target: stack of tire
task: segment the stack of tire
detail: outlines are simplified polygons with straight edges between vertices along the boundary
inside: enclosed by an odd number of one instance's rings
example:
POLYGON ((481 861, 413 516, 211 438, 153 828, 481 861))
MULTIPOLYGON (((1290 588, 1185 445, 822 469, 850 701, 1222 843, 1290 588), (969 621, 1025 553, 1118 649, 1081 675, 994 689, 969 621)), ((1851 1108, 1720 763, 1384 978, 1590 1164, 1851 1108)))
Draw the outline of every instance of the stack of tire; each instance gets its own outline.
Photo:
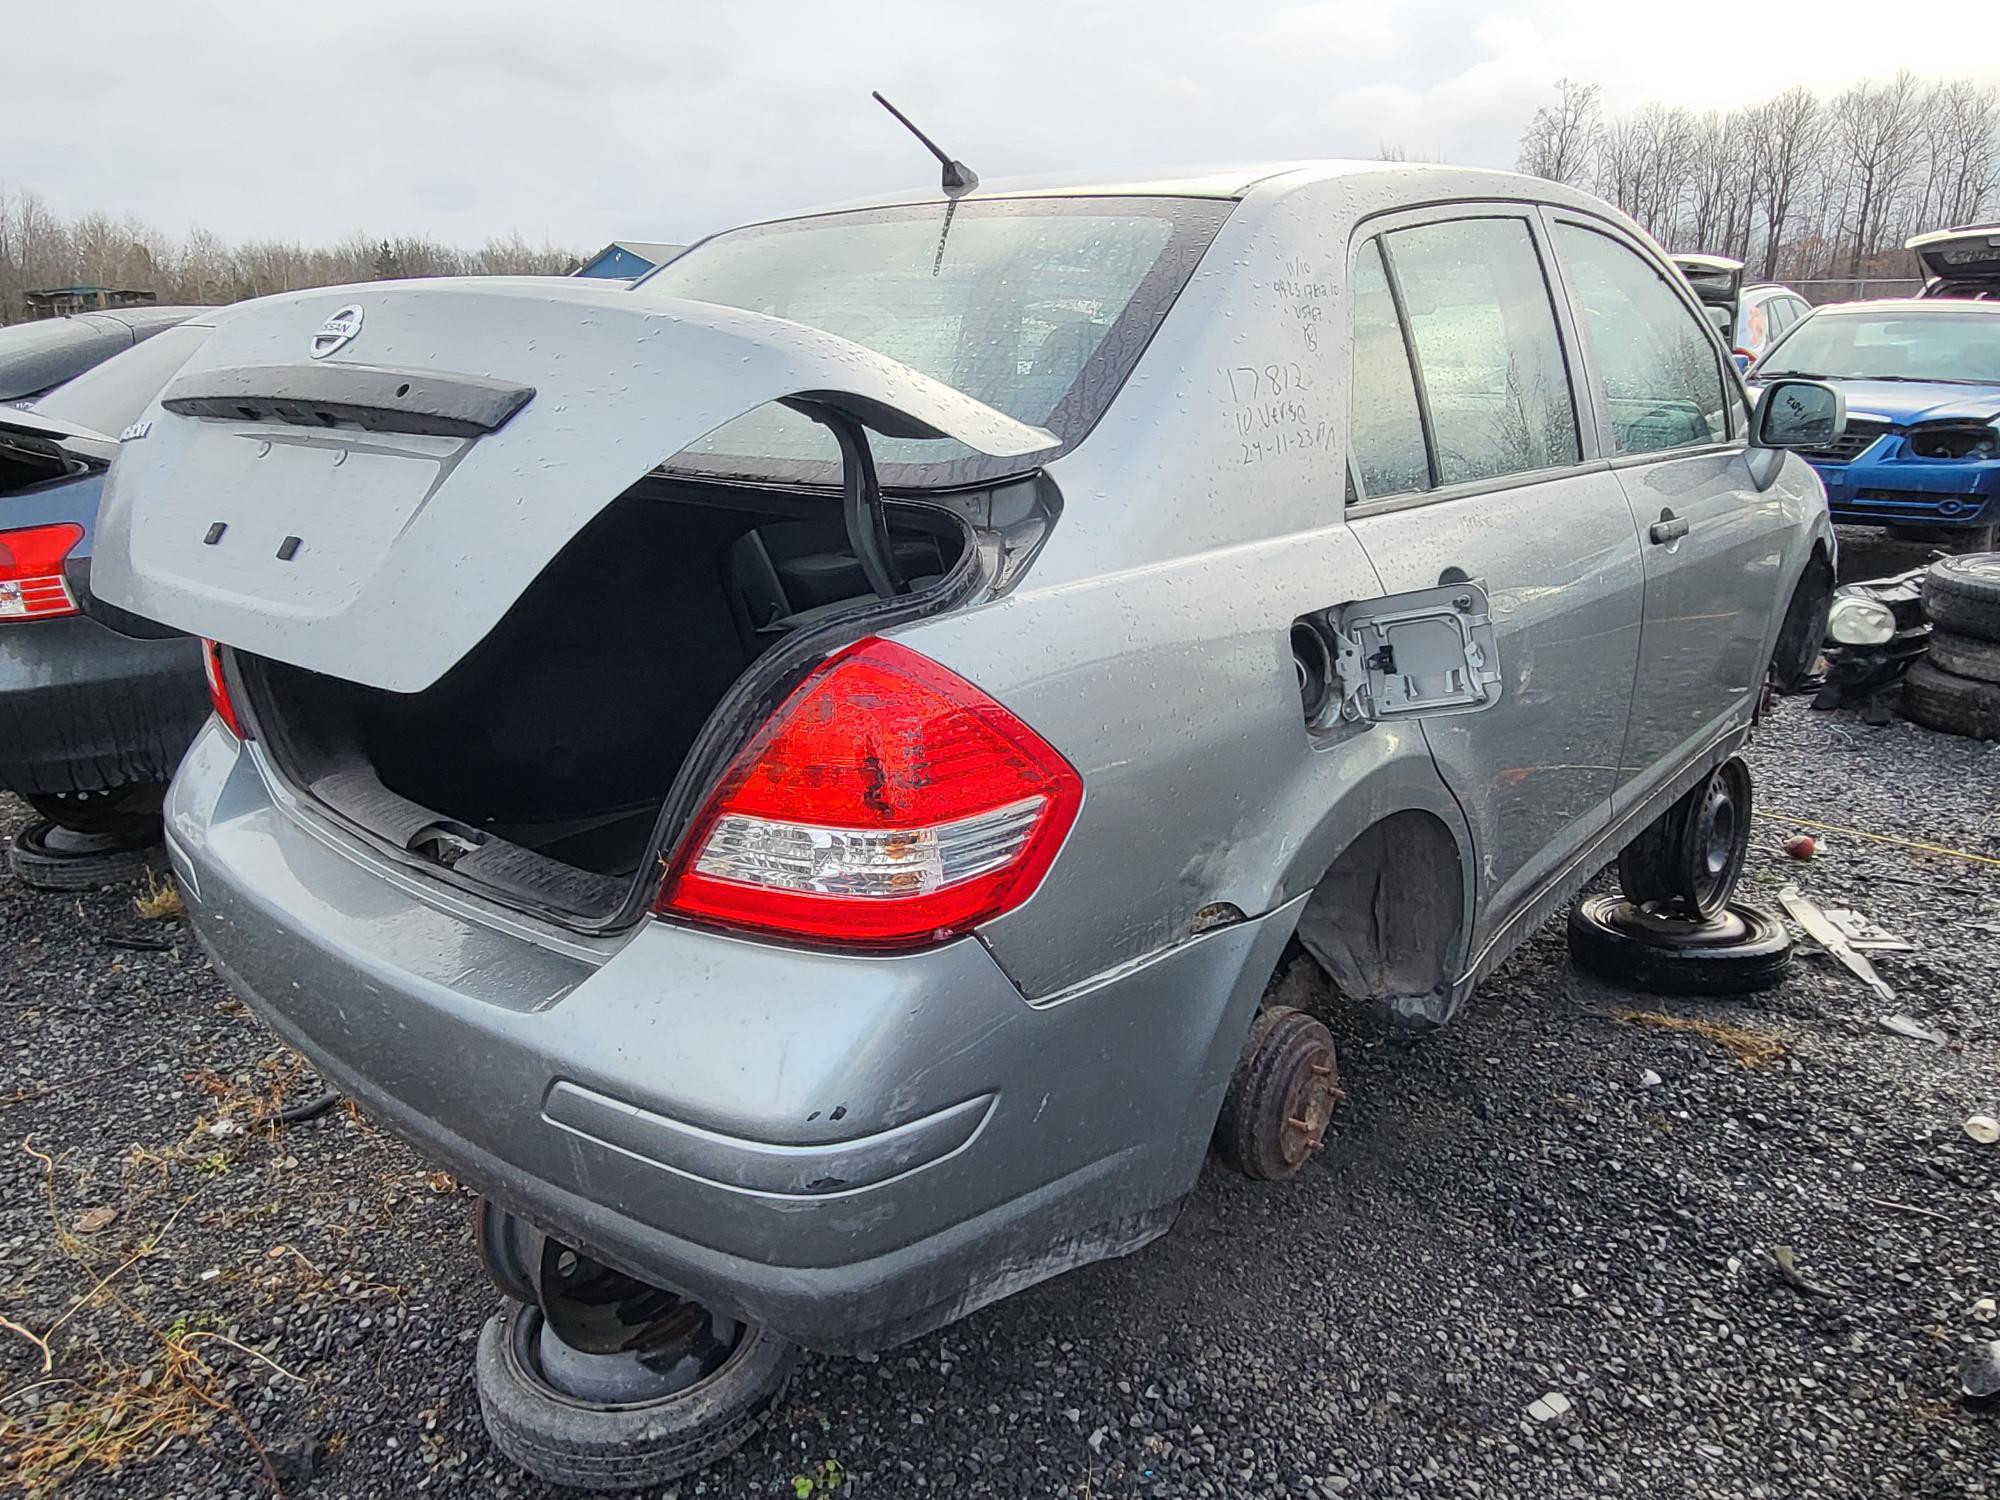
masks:
POLYGON ((1923 608, 1934 626, 1927 655, 1911 665, 1903 687, 1902 712, 1916 723, 1949 733, 1992 740, 2000 738, 2000 553, 1981 553, 1941 559, 1930 568, 1923 587, 1923 608))

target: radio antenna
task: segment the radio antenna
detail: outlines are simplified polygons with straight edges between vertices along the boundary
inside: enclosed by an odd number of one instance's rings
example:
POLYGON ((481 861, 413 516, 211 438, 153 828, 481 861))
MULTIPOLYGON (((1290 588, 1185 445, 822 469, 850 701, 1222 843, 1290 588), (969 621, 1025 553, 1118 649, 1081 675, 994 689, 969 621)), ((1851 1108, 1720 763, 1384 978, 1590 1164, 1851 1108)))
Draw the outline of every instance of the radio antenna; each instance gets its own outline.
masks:
POLYGON ((873 98, 913 135, 941 164, 941 185, 946 197, 955 199, 976 189, 979 183, 978 175, 961 162, 951 157, 934 142, 906 115, 878 91, 871 91, 873 98))

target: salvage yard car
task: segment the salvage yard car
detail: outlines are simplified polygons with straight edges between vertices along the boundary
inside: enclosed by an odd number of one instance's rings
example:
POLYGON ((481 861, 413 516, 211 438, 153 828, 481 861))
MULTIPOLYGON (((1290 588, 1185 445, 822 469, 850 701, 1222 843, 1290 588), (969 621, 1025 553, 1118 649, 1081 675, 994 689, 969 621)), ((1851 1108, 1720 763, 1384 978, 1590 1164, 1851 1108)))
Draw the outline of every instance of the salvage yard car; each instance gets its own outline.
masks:
POLYGON ((1771 385, 1753 417, 1726 348, 1655 244, 1595 197, 1508 173, 1316 162, 1147 179, 966 185, 742 227, 699 244, 634 289, 502 280, 416 281, 291 294, 242 307, 172 381, 115 470, 98 543, 99 586, 122 607, 216 641, 215 710, 169 793, 168 844, 194 926, 228 981, 335 1085, 484 1194, 479 1249, 505 1298, 476 1355, 481 1406, 498 1445, 546 1478, 603 1489, 654 1484, 738 1445, 776 1401, 796 1352, 888 1347, 1065 1269, 1134 1250, 1168 1229, 1211 1144, 1253 1178, 1284 1177, 1319 1145, 1341 1093, 1327 1028, 1261 997, 1296 938, 1352 1002, 1430 1025, 1647 827, 1693 803, 1748 816, 1725 790, 1767 683, 1817 646, 1834 545, 1818 480, 1786 447, 1838 435, 1838 395, 1810 381, 1771 385))
POLYGON ((1885 526, 1916 539, 1946 541, 1965 553, 1992 551, 2000 534, 2000 302, 1927 298, 1870 301, 1819 307, 1792 329, 1746 374, 1754 389, 1767 382, 1808 376, 1834 384, 1847 400, 1848 424, 1838 440, 1803 452, 1825 482, 1829 506, 1836 522, 1885 526))
MULTIPOLYGON (((98 597, 91 586, 93 539, 105 478, 124 434, 208 331, 201 323, 184 321, 98 363, 23 408, 0 406, 0 789, 18 793, 43 819, 16 836, 6 855, 15 877, 46 890, 88 889, 146 868, 160 843, 160 806, 166 783, 209 710, 197 640, 126 613, 98 597)), ((202 310, 177 309, 183 320, 202 310)))

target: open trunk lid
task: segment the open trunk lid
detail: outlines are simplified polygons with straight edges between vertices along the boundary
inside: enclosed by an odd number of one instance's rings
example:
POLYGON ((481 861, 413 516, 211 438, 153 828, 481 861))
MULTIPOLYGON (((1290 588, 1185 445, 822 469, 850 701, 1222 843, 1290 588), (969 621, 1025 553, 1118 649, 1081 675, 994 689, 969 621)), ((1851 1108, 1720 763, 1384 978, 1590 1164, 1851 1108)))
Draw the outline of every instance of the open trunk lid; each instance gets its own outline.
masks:
POLYGON ((1686 253, 1670 256, 1671 261, 1682 274, 1720 332, 1725 342, 1733 346, 1743 280, 1744 263, 1734 258, 1707 254, 1686 253))
POLYGON ((761 314, 572 280, 469 278, 343 288, 273 298, 235 310, 162 394, 160 406, 123 446, 100 519, 93 587, 122 608, 313 672, 402 693, 426 689, 483 639, 545 566, 595 515, 650 470, 729 420, 771 401, 848 416, 889 437, 952 439, 989 456, 1028 459, 1057 447, 1057 439, 891 359, 828 333, 761 314))
POLYGON ((1927 283, 1925 295, 1964 295, 1975 290, 1986 295, 2000 295, 2000 223, 1934 231, 1906 240, 1906 247, 1916 255, 1927 283))

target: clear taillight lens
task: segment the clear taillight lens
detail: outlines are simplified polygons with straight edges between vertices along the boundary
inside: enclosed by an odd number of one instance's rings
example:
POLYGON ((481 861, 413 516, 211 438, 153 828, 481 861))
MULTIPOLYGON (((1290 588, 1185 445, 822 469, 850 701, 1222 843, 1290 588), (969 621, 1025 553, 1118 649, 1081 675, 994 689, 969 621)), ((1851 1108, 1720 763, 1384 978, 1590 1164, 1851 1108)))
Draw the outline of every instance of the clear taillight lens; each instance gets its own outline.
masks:
POLYGON ((66 557, 85 534, 82 526, 72 522, 0 531, 0 620, 44 618, 78 614, 80 608, 61 571, 66 557))
POLYGON ((1075 770, 1027 725, 963 678, 896 643, 872 637, 831 658, 797 688, 735 760, 689 831, 655 906, 659 912, 745 930, 836 944, 878 948, 913 946, 955 936, 1026 901, 1050 866, 1080 807, 1083 786, 1075 770))

